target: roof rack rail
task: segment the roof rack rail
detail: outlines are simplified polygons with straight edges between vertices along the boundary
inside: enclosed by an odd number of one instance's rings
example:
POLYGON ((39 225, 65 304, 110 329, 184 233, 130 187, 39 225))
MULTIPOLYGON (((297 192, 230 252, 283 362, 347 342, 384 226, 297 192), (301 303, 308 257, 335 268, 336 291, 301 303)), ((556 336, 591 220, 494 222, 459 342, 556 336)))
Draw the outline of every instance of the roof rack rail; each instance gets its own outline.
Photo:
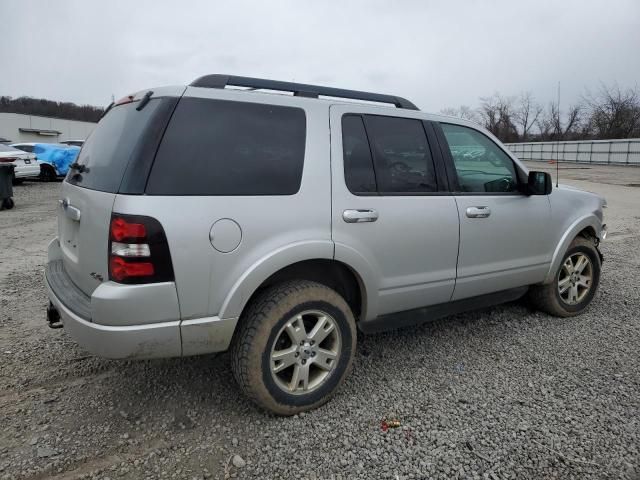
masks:
POLYGON ((223 89, 227 86, 247 87, 254 89, 262 89, 293 92, 295 96, 299 96, 313 98, 318 98, 320 95, 325 96, 393 104, 398 108, 414 110, 419 110, 413 103, 401 97, 360 91, 343 89, 290 82, 272 80, 248 77, 226 75, 222 74, 211 74, 197 78, 189 86, 209 88, 218 88, 223 89))

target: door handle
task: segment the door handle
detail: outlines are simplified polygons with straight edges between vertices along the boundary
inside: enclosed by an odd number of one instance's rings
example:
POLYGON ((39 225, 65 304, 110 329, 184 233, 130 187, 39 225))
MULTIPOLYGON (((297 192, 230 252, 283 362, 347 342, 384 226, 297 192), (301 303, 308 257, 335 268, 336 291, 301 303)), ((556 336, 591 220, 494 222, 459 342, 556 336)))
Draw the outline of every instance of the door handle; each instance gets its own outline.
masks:
POLYGON ((474 207, 468 207, 466 210, 466 216, 470 218, 486 218, 490 216, 491 210, 486 206, 476 206, 474 207))
POLYGON ((349 209, 343 211, 343 220, 347 223, 352 223, 375 222, 378 218, 378 212, 374 210, 368 209, 349 209))

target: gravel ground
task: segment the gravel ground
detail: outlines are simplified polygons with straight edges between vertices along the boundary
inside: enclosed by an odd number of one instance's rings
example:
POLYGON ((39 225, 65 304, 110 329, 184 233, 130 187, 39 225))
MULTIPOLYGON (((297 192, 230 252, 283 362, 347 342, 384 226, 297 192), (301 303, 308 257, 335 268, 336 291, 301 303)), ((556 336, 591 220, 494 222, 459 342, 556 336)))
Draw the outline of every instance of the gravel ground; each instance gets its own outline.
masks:
MULTIPOLYGON (((359 338, 354 372, 334 400, 316 411, 291 418, 274 418, 254 409, 240 394, 232 379, 226 355, 155 361, 117 362, 89 356, 62 331, 45 327, 44 310, 47 303, 42 274, 48 240, 56 234, 54 212, 59 184, 28 183, 16 188, 16 209, 0 213, 0 479, 278 478, 328 479, 485 478, 640 478, 640 306, 639 279, 640 217, 623 211, 624 234, 615 234, 603 246, 605 261, 601 289, 587 314, 563 320, 532 311, 518 303, 452 317, 414 329, 359 338), (400 427, 383 431, 380 424, 382 420, 399 419, 400 427)), ((616 213, 616 198, 637 204, 640 189, 607 184, 610 212, 616 213)))

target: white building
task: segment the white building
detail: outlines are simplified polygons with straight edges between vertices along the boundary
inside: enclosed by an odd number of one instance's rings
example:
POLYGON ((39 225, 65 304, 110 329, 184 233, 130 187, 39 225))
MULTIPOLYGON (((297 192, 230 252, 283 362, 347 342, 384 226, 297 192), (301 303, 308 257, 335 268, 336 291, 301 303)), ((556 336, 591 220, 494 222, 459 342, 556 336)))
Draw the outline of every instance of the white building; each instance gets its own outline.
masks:
POLYGON ((0 141, 8 140, 12 143, 32 142, 45 143, 55 143, 67 140, 85 140, 95 127, 97 123, 70 120, 40 116, 0 112, 0 141))

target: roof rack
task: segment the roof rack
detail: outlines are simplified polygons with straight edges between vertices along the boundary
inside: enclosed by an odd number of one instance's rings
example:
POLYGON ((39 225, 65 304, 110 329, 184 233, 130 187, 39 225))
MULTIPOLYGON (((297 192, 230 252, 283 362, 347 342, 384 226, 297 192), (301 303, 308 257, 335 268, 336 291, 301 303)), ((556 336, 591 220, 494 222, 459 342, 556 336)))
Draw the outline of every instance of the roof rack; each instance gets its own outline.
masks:
POLYGON ((414 110, 419 110, 413 103, 401 97, 367 92, 312 85, 256 78, 218 74, 211 74, 197 78, 189 86, 209 88, 218 88, 223 89, 227 86, 247 87, 253 89, 261 89, 292 92, 296 96, 314 98, 318 98, 320 95, 325 96, 393 104, 398 108, 414 110))

